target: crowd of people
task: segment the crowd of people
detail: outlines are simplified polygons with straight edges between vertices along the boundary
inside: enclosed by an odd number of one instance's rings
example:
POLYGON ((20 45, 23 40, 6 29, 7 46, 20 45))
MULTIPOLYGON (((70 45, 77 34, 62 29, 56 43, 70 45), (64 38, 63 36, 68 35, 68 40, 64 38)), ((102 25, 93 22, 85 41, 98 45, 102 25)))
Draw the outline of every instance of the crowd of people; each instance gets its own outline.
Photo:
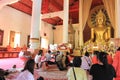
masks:
MULTIPOLYGON (((120 80, 120 68, 119 70, 120 64, 120 48, 118 48, 115 54, 114 58, 106 52, 104 51, 94 51, 93 55, 86 51, 84 55, 80 56, 71 56, 69 52, 65 51, 61 51, 51 52, 49 49, 45 54, 43 50, 39 50, 39 51, 35 56, 34 58, 31 57, 27 59, 25 63, 24 64, 24 68, 18 73, 20 74, 16 76, 15 80, 43 80, 45 79, 33 70, 38 69, 40 69, 47 70, 48 66, 53 64, 57 66, 60 71, 67 71, 66 77, 67 75, 68 80, 111 80, 115 79, 116 80, 120 80)), ((11 72, 9 71, 5 71, 1 69, 0 72, 3 73, 4 71, 5 75, 9 75, 13 70, 15 71, 16 66, 15 64, 11 70, 11 72)), ((4 79, 4 75, 0 74, 0 78, 4 79)))
POLYGON ((104 51, 94 51, 93 55, 92 55, 88 52, 84 52, 86 53, 82 56, 78 57, 79 56, 74 57, 73 62, 73 67, 70 67, 68 70, 67 74, 68 80, 120 80, 120 68, 119 70, 120 64, 119 65, 120 59, 120 46, 115 53, 115 56, 113 57, 106 52, 104 51))

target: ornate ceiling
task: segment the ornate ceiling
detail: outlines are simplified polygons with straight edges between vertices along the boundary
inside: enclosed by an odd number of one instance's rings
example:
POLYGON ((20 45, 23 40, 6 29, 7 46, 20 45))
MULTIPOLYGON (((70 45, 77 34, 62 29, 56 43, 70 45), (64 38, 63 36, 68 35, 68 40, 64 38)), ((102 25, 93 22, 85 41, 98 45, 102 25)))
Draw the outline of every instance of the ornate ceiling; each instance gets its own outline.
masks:
MULTIPOLYGON (((42 0, 42 9, 41 13, 44 14, 53 12, 62 11, 63 9, 63 1, 65 0, 42 0)), ((30 0, 21 0, 16 3, 8 5, 9 6, 25 13, 29 15, 33 14, 32 13, 32 1, 30 0)), ((79 0, 70 0, 69 3, 69 19, 72 19, 72 23, 78 23, 79 11, 78 12, 79 8, 78 10, 79 6, 79 0)), ((56 16, 56 17, 49 18, 45 19, 41 19, 44 21, 54 25, 58 25, 63 23, 63 20, 60 18, 56 16)), ((91 8, 95 7, 95 6, 103 4, 102 0, 93 0, 91 8)))

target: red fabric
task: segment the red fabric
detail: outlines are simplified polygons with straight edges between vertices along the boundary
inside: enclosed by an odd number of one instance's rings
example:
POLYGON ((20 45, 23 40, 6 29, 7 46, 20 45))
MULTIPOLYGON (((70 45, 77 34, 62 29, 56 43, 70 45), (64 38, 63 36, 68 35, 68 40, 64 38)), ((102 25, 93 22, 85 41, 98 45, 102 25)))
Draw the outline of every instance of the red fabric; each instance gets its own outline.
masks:
POLYGON ((117 51, 115 55, 113 60, 113 64, 112 64, 115 69, 116 73, 117 78, 116 76, 117 79, 119 76, 119 79, 116 80, 120 80, 120 55, 120 51, 117 51))
POLYGON ((107 55, 107 57, 108 63, 112 65, 113 61, 112 57, 109 55, 107 55))
POLYGON ((115 80, 120 80, 120 76, 119 78, 115 78, 115 80))
POLYGON ((98 60, 96 56, 93 56, 92 59, 92 64, 97 64, 98 62, 98 60))
MULTIPOLYGON (((113 62, 113 60, 111 56, 109 55, 107 55, 107 59, 109 64, 112 64, 113 62)), ((98 63, 98 61, 96 56, 93 56, 92 59, 92 63, 94 64, 98 63)))

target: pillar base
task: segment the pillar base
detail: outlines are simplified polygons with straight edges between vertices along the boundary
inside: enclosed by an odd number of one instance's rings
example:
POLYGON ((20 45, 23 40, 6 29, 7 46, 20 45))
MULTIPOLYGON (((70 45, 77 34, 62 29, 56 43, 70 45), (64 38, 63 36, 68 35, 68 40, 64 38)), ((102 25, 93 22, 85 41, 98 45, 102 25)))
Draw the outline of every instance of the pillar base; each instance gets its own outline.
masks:
POLYGON ((81 54, 80 50, 76 49, 74 49, 73 52, 74 53, 70 55, 74 56, 81 56, 81 54))

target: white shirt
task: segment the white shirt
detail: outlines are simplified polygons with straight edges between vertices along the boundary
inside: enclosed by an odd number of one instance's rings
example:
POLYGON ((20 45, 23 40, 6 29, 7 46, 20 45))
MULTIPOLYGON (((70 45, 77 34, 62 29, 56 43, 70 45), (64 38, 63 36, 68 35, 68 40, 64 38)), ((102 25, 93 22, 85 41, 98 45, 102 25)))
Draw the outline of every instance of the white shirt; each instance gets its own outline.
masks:
POLYGON ((35 63, 39 63, 40 61, 41 55, 37 55, 39 54, 36 55, 34 61, 35 59, 35 63))
POLYGON ((14 80, 35 80, 33 74, 27 70, 26 70, 22 72, 17 76, 18 77, 14 80))
POLYGON ((23 57, 24 56, 24 52, 22 51, 19 52, 19 57, 23 57))

